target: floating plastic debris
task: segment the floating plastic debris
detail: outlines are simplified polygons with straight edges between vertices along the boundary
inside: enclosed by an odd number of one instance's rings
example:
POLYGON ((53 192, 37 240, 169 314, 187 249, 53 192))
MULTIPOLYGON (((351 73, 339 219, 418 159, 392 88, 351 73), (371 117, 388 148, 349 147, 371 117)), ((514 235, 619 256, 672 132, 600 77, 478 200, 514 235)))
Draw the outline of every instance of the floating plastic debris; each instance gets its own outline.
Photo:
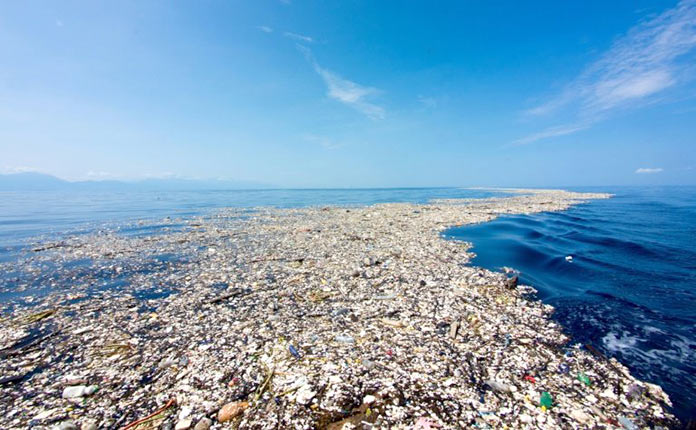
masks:
POLYGON ((434 421, 428 418, 420 417, 412 428, 412 430, 433 430, 440 429, 441 425, 434 421))
POLYGON ((547 410, 551 408, 553 405, 553 401, 552 397, 550 393, 546 391, 543 391, 540 397, 540 399, 539 403, 542 408, 547 410))
POLYGON ((337 335, 335 338, 336 341, 340 343, 354 343, 355 341, 355 339, 353 337, 349 336, 337 335))
POLYGON ((578 380, 587 386, 591 386, 591 381, 589 377, 585 373, 581 372, 579 374, 578 372, 577 378, 578 380))
MULTIPOLYGON (((569 427, 555 411, 567 411, 566 419, 583 428, 606 427, 608 418, 641 414, 641 427, 673 426, 674 419, 661 404, 666 397, 659 387, 650 386, 650 397, 631 387, 619 402, 607 397, 606 388, 642 386, 623 366, 579 347, 565 357, 569 339, 550 318, 554 309, 528 296, 526 287, 510 283, 508 275, 471 266, 467 243, 445 240, 436 233, 455 224, 485 222, 501 214, 561 210, 587 199, 607 196, 548 191, 532 191, 512 197, 466 201, 445 200, 426 205, 389 204, 355 208, 223 209, 204 216, 169 221, 182 227, 156 234, 130 235, 106 228, 94 233, 31 244, 19 261, 0 263, 0 275, 13 273, 12 288, 29 290, 34 284, 47 286, 30 300, 4 305, 0 331, 0 428, 48 428, 70 420, 80 426, 89 421, 99 428, 121 428, 146 417, 153 428, 217 428, 215 417, 242 428, 316 428, 340 423, 376 428, 411 428, 419 422, 428 428, 482 428, 569 427), (561 371, 563 363, 599 379, 581 390, 568 389, 573 379, 561 371), (62 398, 65 388, 96 384, 100 390, 88 397, 62 398), (543 413, 535 398, 542 391, 560 394, 543 408, 553 407, 554 413, 543 413), (162 409, 175 395, 180 403, 162 409)), ((0 284, 1 293, 11 288, 0 284)))
POLYGON ((289 345, 288 348, 289 352, 296 358, 298 359, 302 357, 301 356, 300 354, 293 345, 289 345))
POLYGON ((618 419, 619 424, 626 430, 639 430, 639 427, 630 420, 627 418, 623 416, 619 416, 618 419))

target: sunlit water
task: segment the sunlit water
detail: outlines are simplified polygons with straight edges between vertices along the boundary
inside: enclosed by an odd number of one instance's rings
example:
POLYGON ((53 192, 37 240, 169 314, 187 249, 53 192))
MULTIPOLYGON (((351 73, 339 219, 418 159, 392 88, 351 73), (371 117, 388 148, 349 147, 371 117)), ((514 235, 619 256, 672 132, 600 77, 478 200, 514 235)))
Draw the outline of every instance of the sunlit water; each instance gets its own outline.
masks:
POLYGON ((22 247, 26 242, 41 235, 58 236, 65 233, 88 232, 100 228, 119 227, 138 220, 153 220, 166 218, 182 218, 207 214, 216 209, 227 207, 244 208, 265 206, 282 208, 329 205, 343 205, 352 206, 394 202, 425 203, 432 199, 443 198, 470 198, 487 197, 503 194, 489 191, 454 188, 392 188, 388 189, 345 189, 259 190, 108 192, 55 192, 51 191, 11 192, 0 192, 0 260, 7 257, 13 247, 22 247))
POLYGON ((218 208, 240 208, 233 217, 243 219, 246 211, 256 207, 289 207, 334 205, 357 206, 388 202, 405 202, 424 203, 434 198, 476 198, 503 194, 488 191, 451 188, 431 188, 427 189, 262 190, 242 191, 193 191, 105 192, 101 193, 87 192, 26 192, 0 193, 0 312, 8 312, 18 307, 31 306, 41 298, 53 293, 74 293, 78 295, 129 294, 143 300, 161 298, 173 293, 174 289, 161 286, 133 285, 132 280, 141 274, 179 269, 189 261, 190 255, 138 251, 127 257, 121 256, 117 261, 86 258, 76 260, 56 258, 46 260, 44 253, 31 251, 65 238, 87 234, 115 234, 130 237, 142 237, 190 230, 192 218, 200 215, 215 214, 218 208))
MULTIPOLYGON (((696 188, 668 187, 664 188, 627 188, 586 190, 616 193, 615 197, 574 207, 565 212, 503 217, 486 224, 454 228, 444 233, 446 237, 471 241, 477 254, 474 264, 497 270, 506 265, 520 271, 522 281, 538 288, 540 298, 557 308, 556 316, 576 342, 592 344, 626 364, 640 377, 663 386, 675 402, 678 415, 683 418, 695 417, 696 391, 696 213, 696 188)), ((12 262, 29 247, 47 240, 106 229, 133 236, 155 234, 185 228, 187 219, 226 207, 248 208, 261 206, 290 207, 336 205, 356 206, 390 202, 425 203, 432 199, 489 197, 502 194, 484 191, 450 188, 415 189, 205 191, 114 193, 0 192, 0 263, 12 262)), ((103 275, 86 261, 72 263, 75 267, 60 267, 67 275, 45 276, 60 283, 77 275, 98 282, 103 275)), ((178 256, 161 256, 134 266, 136 270, 164 270, 178 256)), ((105 272, 100 287, 117 289, 131 273, 115 276, 105 272)), ((11 285, 0 277, 0 301, 16 299, 11 285)), ((141 292, 146 295, 169 294, 159 289, 141 292)), ((26 290, 26 295, 40 290, 26 290)))
POLYGON ((575 341, 595 346, 629 366, 638 377, 662 385, 674 401, 678 415, 684 418, 696 418, 696 390, 696 187, 658 187, 652 188, 623 188, 603 190, 615 193, 616 197, 574 207, 564 212, 506 216, 485 224, 451 229, 444 234, 449 237, 473 242, 476 255, 473 264, 495 270, 508 266, 520 271, 520 280, 539 289, 539 297, 556 308, 555 315, 575 341))

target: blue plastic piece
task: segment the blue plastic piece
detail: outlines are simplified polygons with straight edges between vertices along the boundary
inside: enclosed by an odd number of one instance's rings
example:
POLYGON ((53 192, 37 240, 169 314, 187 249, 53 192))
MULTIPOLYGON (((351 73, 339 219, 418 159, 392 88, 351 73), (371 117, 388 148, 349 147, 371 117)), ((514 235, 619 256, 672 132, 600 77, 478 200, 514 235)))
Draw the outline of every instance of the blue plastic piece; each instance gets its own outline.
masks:
POLYGON ((293 345, 289 345, 288 350, 289 348, 289 351, 294 357, 298 359, 301 358, 301 357, 299 353, 293 345))

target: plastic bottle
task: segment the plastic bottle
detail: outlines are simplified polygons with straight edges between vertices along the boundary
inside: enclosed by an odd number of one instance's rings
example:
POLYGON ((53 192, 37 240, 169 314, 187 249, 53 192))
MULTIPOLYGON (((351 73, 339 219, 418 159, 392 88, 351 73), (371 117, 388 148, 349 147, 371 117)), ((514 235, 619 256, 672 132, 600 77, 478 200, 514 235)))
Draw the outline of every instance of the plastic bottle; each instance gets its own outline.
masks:
POLYGON ((354 338, 350 336, 338 335, 336 336, 335 337, 335 341, 339 342, 340 343, 353 343, 355 342, 354 338))
POLYGON ((552 397, 550 393, 546 391, 543 391, 540 397, 540 402, 539 400, 540 406, 544 409, 550 409, 553 405, 553 401, 552 397))
POLYGON ((511 386, 507 384, 493 380, 488 380, 484 382, 487 383, 485 384, 493 390, 493 391, 502 392, 512 392, 513 390, 511 386))
POLYGON ((579 374, 578 372, 577 378, 579 381, 583 383, 587 386, 591 386, 591 381, 590 379, 585 373, 581 372, 579 374))

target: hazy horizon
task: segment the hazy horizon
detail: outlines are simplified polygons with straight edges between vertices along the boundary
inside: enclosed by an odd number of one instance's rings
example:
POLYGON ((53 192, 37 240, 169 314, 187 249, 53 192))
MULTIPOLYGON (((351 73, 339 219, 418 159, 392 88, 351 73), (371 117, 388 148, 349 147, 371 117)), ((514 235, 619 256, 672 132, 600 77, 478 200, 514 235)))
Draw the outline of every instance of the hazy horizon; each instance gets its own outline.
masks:
POLYGON ((527 186, 511 184, 505 185, 483 185, 449 184, 425 186, 375 186, 371 187, 349 186, 319 187, 294 187, 268 183, 229 180, 220 178, 205 179, 199 178, 185 178, 172 176, 166 177, 152 177, 136 179, 98 179, 70 180, 47 174, 32 171, 4 174, 0 174, 0 191, 51 191, 50 187, 33 186, 33 180, 56 180, 65 186, 57 186, 54 190, 67 191, 108 191, 112 190, 149 191, 261 191, 288 190, 378 190, 401 189, 436 189, 495 190, 502 191, 506 190, 541 189, 565 189, 569 190, 596 189, 610 190, 615 188, 648 187, 681 187, 692 188, 696 185, 682 184, 663 184, 619 185, 615 184, 593 185, 583 185, 527 186), (19 185, 14 187, 8 185, 4 180, 20 178, 19 185), (20 180, 25 176, 30 176, 25 183, 20 180), (75 188, 74 185, 85 186, 75 188))
POLYGON ((83 3, 8 3, 0 6, 0 99, 0 173, 39 172, 71 181, 98 180, 134 181, 152 178, 241 181, 287 188, 369 188, 450 186, 547 187, 696 184, 696 97, 696 1, 639 1, 520 4, 411 3, 312 3, 270 0, 261 2, 215 2, 199 4, 156 2, 83 3))

